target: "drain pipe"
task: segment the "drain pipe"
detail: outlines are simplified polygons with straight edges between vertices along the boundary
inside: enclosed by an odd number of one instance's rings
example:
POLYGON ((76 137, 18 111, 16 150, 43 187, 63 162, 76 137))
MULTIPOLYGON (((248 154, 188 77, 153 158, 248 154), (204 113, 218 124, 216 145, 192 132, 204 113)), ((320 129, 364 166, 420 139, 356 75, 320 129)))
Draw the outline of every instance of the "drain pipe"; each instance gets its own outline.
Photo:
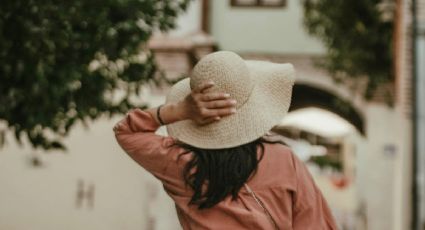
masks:
POLYGON ((420 180, 418 167, 420 163, 417 161, 420 159, 418 151, 418 134, 418 119, 417 96, 417 85, 418 81, 417 70, 417 47, 416 43, 417 33, 417 16, 416 18, 417 10, 416 8, 417 4, 417 0, 412 0, 412 38, 412 89, 412 129, 413 133, 412 138, 413 143, 412 144, 412 185, 411 216, 412 214, 411 223, 411 230, 419 230, 420 225, 419 210, 420 207, 419 202, 419 196, 420 190, 418 185, 420 180))

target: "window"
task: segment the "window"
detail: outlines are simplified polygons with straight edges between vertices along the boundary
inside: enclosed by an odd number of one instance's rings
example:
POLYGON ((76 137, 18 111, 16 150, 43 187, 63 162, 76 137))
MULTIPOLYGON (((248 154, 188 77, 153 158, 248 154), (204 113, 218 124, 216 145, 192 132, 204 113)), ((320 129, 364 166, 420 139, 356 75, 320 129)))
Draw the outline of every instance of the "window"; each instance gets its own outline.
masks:
POLYGON ((286 6, 286 0, 231 0, 231 6, 234 7, 282 7, 286 6))

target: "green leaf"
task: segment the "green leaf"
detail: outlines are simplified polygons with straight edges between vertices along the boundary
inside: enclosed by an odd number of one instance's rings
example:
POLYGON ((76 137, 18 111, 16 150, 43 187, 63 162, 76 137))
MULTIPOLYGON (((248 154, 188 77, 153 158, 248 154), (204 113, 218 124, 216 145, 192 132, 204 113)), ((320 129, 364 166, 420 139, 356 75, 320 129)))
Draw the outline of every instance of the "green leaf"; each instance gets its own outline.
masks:
POLYGON ((0 119, 8 122, 8 131, 14 132, 16 139, 20 142, 23 133, 34 148, 53 149, 65 149, 62 140, 72 129, 75 124, 80 122, 88 126, 88 119, 97 119, 103 114, 110 116, 120 113, 125 113, 127 109, 141 105, 132 104, 128 99, 141 85, 152 81, 156 68, 149 50, 142 50, 154 30, 166 30, 174 27, 176 16, 183 12, 187 7, 189 0, 144 0, 84 1, 80 0, 60 2, 47 1, 2 0, 0 11, 0 66, 0 119), (119 85, 132 90, 118 107, 105 94, 115 91, 119 85), (139 62, 130 61, 131 57, 143 54, 148 57, 139 62), (94 59, 98 62, 98 69, 88 70, 94 59), (142 27, 140 21, 144 22, 142 27))
MULTIPOLYGON (((346 79, 357 79, 364 76, 369 77, 368 85, 364 93, 366 99, 370 99, 379 87, 394 81, 394 74, 392 66, 393 60, 393 28, 394 18, 388 18, 387 15, 394 15, 395 7, 386 7, 386 13, 381 10, 382 0, 303 0, 304 12, 304 24, 308 32, 312 35, 320 39, 328 51, 325 58, 323 66, 340 81, 346 79)), ((395 0, 385 1, 387 5, 395 5, 395 0)))

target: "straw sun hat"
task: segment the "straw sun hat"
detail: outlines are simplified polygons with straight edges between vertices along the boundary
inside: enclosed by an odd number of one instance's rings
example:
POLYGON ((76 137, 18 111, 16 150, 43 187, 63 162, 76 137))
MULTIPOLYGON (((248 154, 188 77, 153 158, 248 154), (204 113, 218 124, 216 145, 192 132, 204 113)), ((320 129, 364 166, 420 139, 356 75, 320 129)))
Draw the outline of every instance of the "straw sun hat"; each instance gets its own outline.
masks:
POLYGON ((224 117, 219 121, 206 125, 201 126, 190 120, 186 120, 168 124, 167 129, 169 135, 185 143, 199 148, 210 149, 217 149, 235 147, 252 141, 264 135, 286 115, 291 101, 292 88, 295 80, 294 67, 290 64, 280 64, 262 61, 256 61, 244 60, 235 53, 227 51, 219 51, 205 56, 196 64, 189 78, 185 78, 174 85, 167 96, 167 102, 177 102, 184 99, 196 86, 208 80, 212 80, 216 84, 209 90, 218 92, 229 93, 237 102, 236 106, 237 112, 232 115, 224 117))

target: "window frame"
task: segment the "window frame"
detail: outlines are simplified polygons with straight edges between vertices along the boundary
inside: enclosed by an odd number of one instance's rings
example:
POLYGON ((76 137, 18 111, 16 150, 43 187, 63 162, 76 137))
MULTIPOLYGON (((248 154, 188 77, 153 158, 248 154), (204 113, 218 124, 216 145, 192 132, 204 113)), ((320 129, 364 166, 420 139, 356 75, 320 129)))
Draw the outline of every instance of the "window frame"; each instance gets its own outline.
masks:
POLYGON ((242 4, 237 0, 230 0, 230 5, 231 7, 244 8, 282 8, 287 6, 287 0, 280 0, 280 3, 276 4, 267 4, 265 0, 255 0, 255 3, 251 4, 242 4))

